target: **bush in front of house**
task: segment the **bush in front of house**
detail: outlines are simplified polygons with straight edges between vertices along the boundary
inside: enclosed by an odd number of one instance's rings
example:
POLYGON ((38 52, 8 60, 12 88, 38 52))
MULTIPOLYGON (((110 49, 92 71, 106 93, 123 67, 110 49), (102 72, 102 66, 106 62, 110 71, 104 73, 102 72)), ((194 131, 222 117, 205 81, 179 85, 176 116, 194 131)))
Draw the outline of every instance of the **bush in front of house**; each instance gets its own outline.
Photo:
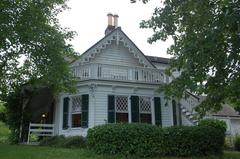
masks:
POLYGON ((227 127, 226 122, 221 120, 215 119, 204 119, 200 121, 198 125, 201 126, 214 127, 221 130, 225 133, 227 129, 227 127))
POLYGON ((66 137, 62 145, 62 147, 67 148, 85 148, 86 146, 86 139, 84 137, 80 136, 74 136, 70 137, 66 137))
POLYGON ((145 124, 108 124, 106 125, 97 126, 88 130, 87 140, 87 144, 89 148, 95 151, 100 154, 120 154, 126 156, 133 155, 141 157, 168 156, 190 156, 217 155, 222 154, 223 150, 224 140, 225 135, 222 130, 214 127, 198 126, 181 126, 165 128, 161 128, 156 126, 145 124))
POLYGON ((234 146, 235 150, 240 151, 240 135, 236 135, 235 139, 234 140, 234 146))
POLYGON ((57 147, 66 148, 85 148, 86 146, 86 142, 85 138, 81 136, 77 136, 65 137, 62 135, 60 136, 56 136, 44 138, 44 139, 40 141, 40 145, 43 146, 57 147))
POLYGON ((120 123, 118 124, 108 124, 94 127, 88 130, 87 139, 87 143, 89 148, 94 150, 100 154, 113 154, 130 155, 134 154, 138 156, 154 156, 159 153, 158 148, 164 145, 160 142, 156 142, 161 140, 163 137, 163 132, 161 128, 147 124, 124 124, 120 123))
POLYGON ((221 129, 219 129, 212 127, 211 128, 204 126, 179 126, 175 127, 170 127, 165 129, 164 132, 163 144, 166 146, 165 153, 168 156, 199 156, 216 155, 220 155, 224 152, 223 151, 225 136, 221 129))

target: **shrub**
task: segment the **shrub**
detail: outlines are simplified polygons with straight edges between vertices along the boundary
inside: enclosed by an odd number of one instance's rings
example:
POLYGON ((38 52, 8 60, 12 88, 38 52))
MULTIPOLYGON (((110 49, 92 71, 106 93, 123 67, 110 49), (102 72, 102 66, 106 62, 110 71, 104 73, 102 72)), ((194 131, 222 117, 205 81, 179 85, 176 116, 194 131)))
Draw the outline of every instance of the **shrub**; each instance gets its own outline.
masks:
POLYGON ((220 129, 205 127, 207 126, 178 126, 176 127, 170 127, 165 129, 164 138, 164 142, 163 142, 166 148, 165 151, 166 155, 171 156, 198 156, 215 155, 222 154, 223 150, 225 133, 224 135, 220 129))
POLYGON ((204 119, 200 121, 198 125, 201 126, 213 127, 221 129, 224 133, 226 132, 227 128, 227 126, 225 122, 217 119, 204 119))
POLYGON ((160 141, 163 135, 163 133, 160 128, 147 124, 107 124, 105 125, 97 126, 88 130, 87 139, 87 143, 90 148, 94 149, 97 153, 104 154, 104 153, 111 154, 118 154, 127 155, 136 154, 139 156, 151 156, 157 153, 159 148, 162 144, 155 141, 160 141))
POLYGON ((234 148, 233 136, 229 135, 225 137, 224 149, 227 150, 233 150, 234 148))
POLYGON ((40 142, 40 145, 43 146, 57 147, 68 148, 82 148, 86 147, 86 142, 84 137, 79 136, 65 137, 61 135, 62 136, 56 136, 45 138, 40 142))
POLYGON ((47 137, 41 140, 40 143, 41 146, 47 146, 56 147, 60 147, 61 144, 65 138, 62 134, 61 136, 59 136, 47 137))
POLYGON ((65 138, 65 140, 63 142, 62 147, 69 148, 85 148, 86 146, 86 141, 84 137, 80 136, 74 136, 70 137, 65 138))
POLYGON ((0 100, 0 121, 1 121, 5 123, 6 121, 6 107, 5 107, 3 102, 0 100))
POLYGON ((213 127, 210 128, 206 126, 181 126, 165 128, 159 128, 159 127, 146 124, 109 124, 105 125, 97 126, 88 130, 87 141, 88 147, 93 150, 100 154, 119 154, 127 156, 130 155, 135 155, 140 157, 167 156, 197 156, 215 154, 221 154, 223 150, 224 140, 225 134, 221 131, 223 130, 213 127))
POLYGON ((234 145, 235 150, 240 151, 240 136, 238 134, 235 138, 234 145))

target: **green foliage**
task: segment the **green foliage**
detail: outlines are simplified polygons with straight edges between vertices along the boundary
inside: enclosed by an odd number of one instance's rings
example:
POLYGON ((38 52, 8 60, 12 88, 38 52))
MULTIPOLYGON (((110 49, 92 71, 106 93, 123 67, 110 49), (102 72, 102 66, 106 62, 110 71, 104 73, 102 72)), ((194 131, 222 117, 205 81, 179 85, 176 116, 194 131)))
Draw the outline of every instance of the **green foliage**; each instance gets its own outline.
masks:
POLYGON ((9 128, 5 125, 6 124, 0 121, 0 143, 8 143, 8 140, 10 132, 9 128))
POLYGON ((20 128, 22 116, 22 107, 21 100, 20 91, 19 89, 14 92, 11 92, 8 96, 7 101, 6 99, 7 117, 7 123, 9 126, 10 131, 11 129, 11 133, 9 138, 11 143, 17 143, 19 142, 20 128))
POLYGON ((212 127, 222 130, 224 134, 226 132, 227 128, 226 122, 221 120, 215 119, 204 119, 200 121, 198 125, 201 126, 212 127))
POLYGON ((97 126, 88 130, 87 141, 88 147, 93 150, 100 154, 120 154, 125 156, 134 155, 139 157, 160 156, 195 156, 210 155, 212 154, 217 155, 222 154, 223 150, 224 140, 225 135, 223 131, 215 127, 197 126, 184 126, 164 128, 160 128, 156 126, 145 124, 109 124, 105 125, 97 126))
POLYGON ((184 96, 186 89, 199 95, 204 94, 208 95, 205 101, 201 103, 197 110, 201 116, 205 115, 205 112, 211 110, 220 110, 224 101, 228 101, 236 105, 240 105, 240 69, 239 65, 240 61, 240 49, 239 44, 240 40, 239 17, 240 2, 233 0, 203 0, 197 1, 175 0, 164 0, 162 4, 157 7, 149 20, 144 20, 139 26, 143 28, 151 28, 154 33, 148 40, 151 43, 161 40, 165 41, 168 37, 173 39, 173 44, 168 50, 168 54, 172 55, 171 66, 167 72, 171 74, 176 71, 181 70, 181 75, 174 80, 168 85, 164 87, 165 94, 169 97, 173 95, 180 97, 184 96))
POLYGON ((60 147, 60 145, 63 141, 65 138, 62 134, 61 136, 59 136, 47 137, 41 140, 40 143, 41 146, 49 146, 56 147, 60 147))
POLYGON ((235 150, 240 151, 240 135, 237 135, 235 138, 234 142, 234 146, 235 150))
POLYGON ((0 20, 0 36, 1 34, 0 43, 0 98, 5 99, 7 94, 16 88, 30 81, 33 84, 39 83, 46 86, 52 87, 56 91, 65 91, 71 89, 73 86, 74 81, 70 73, 67 61, 63 58, 67 57, 72 58, 76 56, 71 46, 65 42, 73 38, 74 33, 60 27, 58 22, 57 15, 64 10, 67 9, 66 0, 44 0, 40 1, 34 0, 21 0, 15 1, 3 0, 0 4, 1 15, 0 20))
POLYGON ((6 122, 6 108, 3 102, 0 100, 0 121, 5 122, 6 122))
POLYGON ((86 142, 84 137, 80 136, 65 137, 63 136, 54 136, 52 137, 46 138, 41 141, 40 144, 42 146, 61 147, 64 148, 85 148, 86 146, 86 142))
POLYGON ((159 128, 148 124, 106 124, 108 125, 97 126, 88 130, 87 139, 87 143, 90 148, 101 154, 107 153, 108 154, 114 154, 131 155, 135 154, 138 156, 152 156, 156 155, 157 151, 158 145, 161 146, 161 142, 157 143, 161 137, 162 133, 159 128))

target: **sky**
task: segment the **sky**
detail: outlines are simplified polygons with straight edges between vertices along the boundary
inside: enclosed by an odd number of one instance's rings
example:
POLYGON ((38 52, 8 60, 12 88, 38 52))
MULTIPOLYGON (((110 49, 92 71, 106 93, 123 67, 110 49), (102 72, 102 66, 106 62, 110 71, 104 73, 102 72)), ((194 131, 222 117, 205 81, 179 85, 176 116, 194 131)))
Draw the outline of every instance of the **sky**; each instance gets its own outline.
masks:
POLYGON ((73 31, 77 31, 77 36, 75 36, 74 40, 70 42, 73 46, 76 51, 81 54, 93 45, 102 38, 104 37, 104 32, 107 26, 107 14, 110 13, 119 15, 118 24, 122 29, 128 36, 139 48, 145 55, 165 57, 171 57, 166 54, 167 48, 171 45, 172 41, 170 40, 164 41, 166 42, 161 41, 151 44, 148 43, 147 40, 154 32, 150 29, 143 29, 139 28, 139 24, 142 20, 146 20, 150 18, 153 12, 155 7, 161 5, 161 0, 152 0, 148 3, 144 4, 140 2, 132 4, 129 0, 69 0, 67 3, 70 9, 63 12, 58 16, 59 21, 62 27, 66 27, 73 31))

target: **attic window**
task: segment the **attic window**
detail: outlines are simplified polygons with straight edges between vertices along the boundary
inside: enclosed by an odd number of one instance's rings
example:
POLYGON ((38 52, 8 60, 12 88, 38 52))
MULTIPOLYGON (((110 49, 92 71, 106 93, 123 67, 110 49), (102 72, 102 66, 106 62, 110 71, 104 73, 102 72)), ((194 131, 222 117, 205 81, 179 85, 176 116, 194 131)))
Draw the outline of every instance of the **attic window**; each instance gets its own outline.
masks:
POLYGON ((83 60, 88 61, 88 59, 86 58, 83 60))
POLYGON ((116 37, 115 36, 112 37, 115 41, 116 37))
POLYGON ((105 45, 103 43, 102 48, 105 48, 105 45))
POLYGON ((112 42, 109 40, 106 42, 109 44, 112 42))

